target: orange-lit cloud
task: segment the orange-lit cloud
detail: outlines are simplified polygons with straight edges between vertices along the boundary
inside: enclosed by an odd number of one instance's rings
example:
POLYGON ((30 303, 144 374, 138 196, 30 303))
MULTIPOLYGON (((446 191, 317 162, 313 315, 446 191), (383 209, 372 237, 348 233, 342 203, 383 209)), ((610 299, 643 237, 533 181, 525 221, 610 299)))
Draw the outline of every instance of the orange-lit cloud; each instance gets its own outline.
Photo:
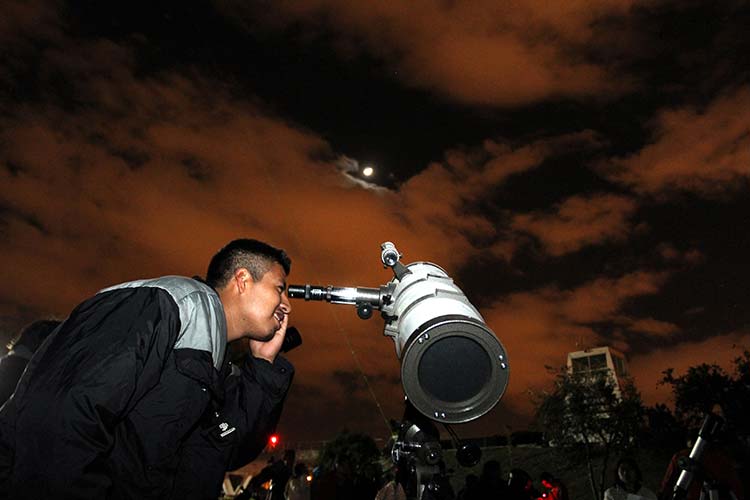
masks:
MULTIPOLYGON (((615 279, 597 279, 570 290, 561 290, 552 286, 528 292, 512 294, 486 308, 483 315, 510 353, 512 383, 509 387, 506 404, 520 413, 529 413, 531 409, 528 390, 541 391, 550 381, 550 375, 544 367, 559 368, 565 364, 568 352, 610 343, 610 339, 597 330, 596 324, 614 321, 622 318, 621 308, 625 302, 633 298, 657 293, 667 277, 661 273, 639 273, 625 275, 615 279)), ((625 338, 619 348, 627 347, 628 342, 625 338)))
POLYGON ((31 32, 35 33, 33 39, 58 39, 62 33, 62 23, 54 1, 36 0, 7 0, 3 5, 4 14, 0 20, 0 40, 4 43, 15 43, 22 44, 31 42, 33 38, 26 36, 31 32))
POLYGON ((627 320, 624 322, 629 330, 636 332, 644 333, 655 337, 672 335, 680 330, 675 324, 650 318, 639 318, 634 320, 627 320))
POLYGON ((657 350, 636 356, 629 360, 629 369, 645 403, 649 405, 671 401, 670 387, 658 384, 662 377, 662 372, 668 368, 673 368, 676 376, 684 374, 689 367, 706 363, 720 365, 729 375, 734 375, 734 359, 739 358, 744 350, 750 349, 750 334, 746 331, 738 331, 694 342, 685 342, 679 345, 657 350))
POLYGON ((677 249, 672 245, 667 243, 663 243, 658 246, 658 250, 662 258, 667 262, 674 262, 683 263, 689 266, 697 264, 705 260, 705 257, 700 250, 693 248, 686 251, 682 252, 677 249))
POLYGON ((710 196, 717 196, 737 189, 745 184, 750 176, 750 114, 738 111, 750 109, 750 87, 744 86, 727 91, 704 107, 684 107, 662 111, 654 121, 653 142, 633 155, 614 160, 603 169, 611 178, 628 186, 640 193, 649 194, 677 191, 688 191, 710 196))
POLYGON ((631 230, 629 218, 637 208, 636 202, 628 197, 600 193, 592 196, 573 196, 554 207, 553 213, 531 214, 520 214, 516 216, 512 225, 515 230, 529 233, 538 239, 550 255, 557 256, 575 251, 587 245, 597 244, 607 241, 623 241, 631 230))

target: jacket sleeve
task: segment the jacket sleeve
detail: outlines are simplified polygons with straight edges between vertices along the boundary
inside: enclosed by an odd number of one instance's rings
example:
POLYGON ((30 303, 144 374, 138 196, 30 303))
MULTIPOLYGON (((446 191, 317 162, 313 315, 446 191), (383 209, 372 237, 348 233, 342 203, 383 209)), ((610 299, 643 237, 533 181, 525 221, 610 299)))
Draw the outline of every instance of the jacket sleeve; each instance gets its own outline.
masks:
POLYGON ((230 383, 226 384, 225 414, 229 416, 231 421, 237 421, 243 430, 239 441, 232 451, 229 463, 229 470, 233 470, 254 460, 266 445, 268 437, 273 433, 279 420, 285 399, 294 375, 294 369, 291 363, 279 355, 273 364, 268 361, 248 356, 240 368, 238 375, 232 375, 230 383))
POLYGON ((155 289, 134 289, 99 294, 80 305, 44 347, 32 360, 15 394, 13 424, 15 428, 12 483, 31 498, 42 498, 52 494, 73 497, 96 496, 96 492, 104 492, 111 484, 101 461, 113 444, 115 427, 133 407, 136 402, 158 382, 166 357, 173 347, 180 325, 176 307, 166 294, 155 289))
POLYGON ((0 358, 0 406, 2 406, 14 392, 17 384, 27 364, 27 360, 10 353, 0 358))

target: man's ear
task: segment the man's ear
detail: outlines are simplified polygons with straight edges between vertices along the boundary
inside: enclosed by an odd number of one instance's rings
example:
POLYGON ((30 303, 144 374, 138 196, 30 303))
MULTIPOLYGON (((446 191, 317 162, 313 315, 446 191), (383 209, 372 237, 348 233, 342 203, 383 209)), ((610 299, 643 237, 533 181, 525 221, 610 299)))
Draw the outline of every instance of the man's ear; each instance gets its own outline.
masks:
POLYGON ((240 268, 235 271, 234 276, 235 287, 236 286, 239 293, 243 293, 249 289, 252 285, 253 281, 252 277, 246 268, 240 268))

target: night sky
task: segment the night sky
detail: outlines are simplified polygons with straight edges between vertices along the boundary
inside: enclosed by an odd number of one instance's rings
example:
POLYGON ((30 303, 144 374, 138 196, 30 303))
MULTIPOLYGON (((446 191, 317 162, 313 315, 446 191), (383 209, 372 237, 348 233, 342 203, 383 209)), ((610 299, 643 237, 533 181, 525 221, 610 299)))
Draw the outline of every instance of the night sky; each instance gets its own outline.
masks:
MULTIPOLYGON (((181 2, 3 1, 0 28, 0 330, 4 343, 26 323, 42 317, 64 318, 77 303, 104 287, 123 281, 171 274, 202 275, 212 254, 232 238, 254 237, 286 249, 294 261, 288 282, 376 287, 393 277, 380 263, 380 242, 394 241, 407 262, 429 260, 445 268, 481 312, 509 353, 512 377, 505 397, 491 414, 456 431, 464 435, 496 434, 525 428, 533 411, 529 396, 550 387, 545 365, 562 366, 569 351, 608 344, 624 351, 646 404, 669 401, 666 389, 656 385, 662 370, 710 362, 731 369, 731 360, 750 347, 750 236, 750 4, 744 0, 704 2, 687 0, 455 1, 228 0, 181 2), (360 174, 368 164, 376 169, 371 179, 360 174)), ((303 333, 304 345, 288 355, 298 370, 279 430, 290 441, 327 439, 344 427, 382 437, 388 434, 385 418, 400 418, 403 398, 393 343, 382 335, 382 319, 358 320, 353 307, 293 301, 292 323, 303 333)))

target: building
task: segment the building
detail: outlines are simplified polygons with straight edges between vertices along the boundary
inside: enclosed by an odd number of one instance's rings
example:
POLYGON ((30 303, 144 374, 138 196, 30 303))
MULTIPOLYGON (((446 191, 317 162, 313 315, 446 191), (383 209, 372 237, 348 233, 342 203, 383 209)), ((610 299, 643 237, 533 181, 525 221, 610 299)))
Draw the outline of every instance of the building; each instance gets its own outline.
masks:
POLYGON ((577 374, 596 373, 606 371, 612 376, 616 383, 615 390, 619 397, 624 378, 629 377, 626 359, 624 354, 611 347, 598 347, 569 353, 567 359, 567 368, 570 373, 577 374))

